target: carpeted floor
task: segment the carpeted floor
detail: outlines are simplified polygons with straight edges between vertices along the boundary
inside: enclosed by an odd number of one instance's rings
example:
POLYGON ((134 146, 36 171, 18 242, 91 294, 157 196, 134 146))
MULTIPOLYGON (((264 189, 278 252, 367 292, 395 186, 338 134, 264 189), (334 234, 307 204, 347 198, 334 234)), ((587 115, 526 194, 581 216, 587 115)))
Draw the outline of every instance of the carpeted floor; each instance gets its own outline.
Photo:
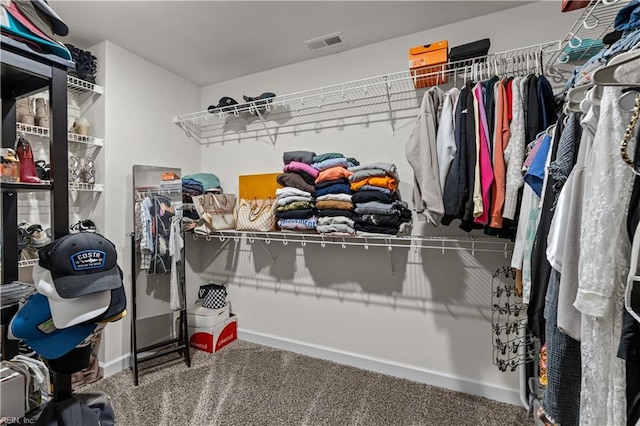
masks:
POLYGON ((524 408, 359 369, 238 340, 214 355, 192 350, 192 368, 187 368, 181 360, 155 367, 146 367, 141 374, 139 387, 134 387, 130 370, 122 371, 108 378, 84 387, 81 391, 105 391, 112 399, 118 425, 132 426, 181 425, 321 425, 325 426, 362 425, 447 425, 464 426, 501 425, 532 425, 533 421, 524 408))

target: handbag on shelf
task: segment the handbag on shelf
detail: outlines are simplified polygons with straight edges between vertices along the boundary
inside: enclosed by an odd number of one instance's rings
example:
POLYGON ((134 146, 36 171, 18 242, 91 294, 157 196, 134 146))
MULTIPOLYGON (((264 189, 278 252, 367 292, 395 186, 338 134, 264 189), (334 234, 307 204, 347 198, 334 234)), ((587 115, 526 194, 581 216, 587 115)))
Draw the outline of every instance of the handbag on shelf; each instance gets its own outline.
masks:
POLYGON ((214 309, 218 309, 223 308, 226 304, 226 299, 227 293, 226 288, 222 285, 213 283, 209 283, 199 287, 198 298, 201 302, 202 306, 207 308, 214 309))
POLYGON ((275 214, 275 204, 274 199, 270 198, 260 200, 253 197, 251 200, 241 199, 236 210, 236 230, 246 231, 267 232, 274 230, 276 221, 275 214))
POLYGON ((236 198, 234 194, 221 194, 205 193, 207 194, 196 196, 192 196, 194 207, 200 218, 199 222, 194 229, 194 232, 202 235, 206 235, 216 231, 235 229, 235 220, 234 211, 236 202, 236 198))

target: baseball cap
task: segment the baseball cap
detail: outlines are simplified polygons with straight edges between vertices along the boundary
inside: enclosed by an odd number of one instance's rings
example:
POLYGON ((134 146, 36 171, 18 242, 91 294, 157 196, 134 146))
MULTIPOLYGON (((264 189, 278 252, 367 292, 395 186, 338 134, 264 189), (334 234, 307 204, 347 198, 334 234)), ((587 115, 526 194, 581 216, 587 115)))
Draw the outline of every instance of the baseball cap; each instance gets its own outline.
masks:
POLYGON ((54 33, 61 36, 65 36, 69 34, 69 29, 67 25, 56 13, 48 4, 45 0, 31 0, 32 3, 44 14, 44 18, 48 20, 54 33))
POLYGON ((59 295, 53 282, 51 272, 38 264, 34 265, 32 274, 36 289, 41 294, 47 297, 49 304, 53 321, 56 328, 65 328, 82 323, 89 322, 105 313, 108 309, 111 303, 112 298, 111 293, 117 290, 107 290, 75 298, 63 298, 59 295))
POLYGON ((61 298, 74 298, 108 290, 113 290, 122 286, 122 279, 118 271, 116 250, 113 243, 98 233, 81 232, 65 235, 39 250, 39 265, 50 271, 56 291, 61 298))
MULTIPOLYGON (((100 315, 89 320, 84 323, 99 323, 114 322, 122 318, 126 315, 126 295, 124 285, 110 291, 110 300, 108 308, 100 315)), ((123 276, 122 270, 118 266, 118 271, 121 277, 123 276)))
POLYGON ((55 359, 64 355, 86 339, 96 328, 96 324, 78 325, 61 329, 56 328, 53 322, 47 297, 36 292, 28 299, 11 320, 9 328, 13 336, 21 340, 44 358, 49 359, 55 359))

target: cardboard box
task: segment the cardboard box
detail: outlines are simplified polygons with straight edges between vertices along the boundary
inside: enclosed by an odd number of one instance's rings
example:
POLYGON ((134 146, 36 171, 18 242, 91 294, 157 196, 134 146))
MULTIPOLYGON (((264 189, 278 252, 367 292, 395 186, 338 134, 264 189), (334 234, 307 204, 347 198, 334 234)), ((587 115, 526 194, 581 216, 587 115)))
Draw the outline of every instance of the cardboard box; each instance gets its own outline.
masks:
POLYGON ((212 327, 193 327, 189 326, 189 343, 192 348, 211 353, 216 352, 237 339, 237 317, 232 314, 230 318, 212 327))
POLYGON ((239 175, 239 185, 238 198, 250 200, 254 198, 259 199, 276 198, 276 189, 281 187, 277 182, 276 178, 282 173, 280 172, 276 173, 271 173, 248 175, 239 175))
POLYGON ((226 320, 230 317, 230 305, 228 302, 223 308, 213 309, 208 308, 198 305, 193 309, 188 311, 187 315, 188 325, 195 327, 212 327, 226 320))
POLYGON ((444 64, 444 71, 446 71, 446 65, 448 61, 448 41, 445 40, 420 46, 413 47, 409 49, 409 69, 412 76, 417 77, 414 80, 414 85, 416 89, 447 83, 448 79, 446 72, 442 73, 444 64), (428 74, 434 74, 427 77, 420 77, 428 74))

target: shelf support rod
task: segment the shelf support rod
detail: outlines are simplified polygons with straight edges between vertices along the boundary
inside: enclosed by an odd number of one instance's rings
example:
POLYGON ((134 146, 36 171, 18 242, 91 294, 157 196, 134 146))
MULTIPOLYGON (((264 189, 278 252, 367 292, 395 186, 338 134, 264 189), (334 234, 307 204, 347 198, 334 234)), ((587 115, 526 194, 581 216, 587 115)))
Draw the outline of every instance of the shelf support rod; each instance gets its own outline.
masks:
POLYGON ((262 124, 271 141, 272 145, 274 146, 276 145, 276 141, 274 137, 270 131, 262 115, 259 110, 259 109, 256 105, 252 104, 254 107, 255 111, 259 117, 262 124))
POLYGON ((395 128, 392 111, 392 108, 390 100, 390 88, 391 84, 388 80, 388 76, 385 76, 384 79, 386 83, 385 86, 387 101, 388 110, 390 123, 392 130, 393 135, 395 135, 395 128))

